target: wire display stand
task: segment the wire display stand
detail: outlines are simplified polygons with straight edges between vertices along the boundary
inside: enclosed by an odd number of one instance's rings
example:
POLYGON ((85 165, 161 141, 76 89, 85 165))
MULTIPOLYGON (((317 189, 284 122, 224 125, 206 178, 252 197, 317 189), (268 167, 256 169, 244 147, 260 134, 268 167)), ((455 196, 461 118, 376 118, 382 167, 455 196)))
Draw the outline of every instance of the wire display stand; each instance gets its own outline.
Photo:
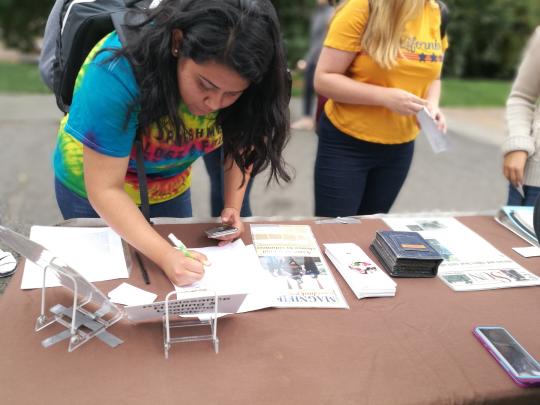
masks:
POLYGON ((66 330, 42 340, 43 347, 48 347, 65 339, 69 339, 68 351, 71 352, 96 336, 111 347, 115 347, 124 342, 105 330, 121 319, 123 315, 119 308, 110 301, 101 291, 96 288, 78 272, 63 262, 42 246, 19 234, 0 225, 0 241, 43 269, 43 278, 40 313, 36 321, 35 330, 39 331, 55 323, 62 325, 66 330), (52 274, 57 278, 61 285, 73 293, 72 307, 65 307, 59 303, 50 308, 51 315, 46 315, 46 286, 47 274, 52 274))
POLYGON ((217 320, 220 314, 236 313, 246 297, 246 293, 219 294, 215 291, 203 289, 194 289, 180 292, 173 290, 167 294, 165 300, 149 304, 134 306, 128 306, 124 308, 126 318, 135 323, 161 319, 163 331, 163 343, 165 358, 168 358, 172 344, 177 343, 210 340, 213 345, 214 350, 217 354, 219 350, 219 340, 217 334, 217 320), (197 334, 191 335, 185 334, 179 336, 181 331, 198 327, 208 327, 210 333, 201 335, 197 334))
POLYGON ((199 299, 196 303, 179 299, 171 300, 171 296, 175 295, 177 291, 172 291, 166 295, 163 319, 163 341, 165 358, 168 359, 169 351, 172 344, 179 343, 211 340, 216 354, 219 352, 219 340, 217 336, 218 302, 218 295, 214 290, 214 295, 199 299), (205 326, 210 327, 210 333, 201 335, 172 336, 172 330, 190 327, 200 327, 205 326), (206 314, 209 319, 176 319, 172 320, 171 317, 178 317, 180 313, 191 312, 192 308, 200 314, 206 314), (209 308, 213 308, 212 312, 207 312, 209 308))

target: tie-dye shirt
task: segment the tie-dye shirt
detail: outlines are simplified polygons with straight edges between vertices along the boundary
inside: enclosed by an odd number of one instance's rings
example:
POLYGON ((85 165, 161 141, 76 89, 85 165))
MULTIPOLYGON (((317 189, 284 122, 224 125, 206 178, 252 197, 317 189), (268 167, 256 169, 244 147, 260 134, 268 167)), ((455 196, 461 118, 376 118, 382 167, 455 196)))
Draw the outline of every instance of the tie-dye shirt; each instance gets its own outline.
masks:
MULTIPOLYGON (((125 190, 136 203, 140 205, 140 198, 136 170, 136 152, 133 144, 136 133, 138 120, 138 107, 135 103, 139 96, 140 91, 131 67, 125 58, 109 59, 112 53, 107 50, 97 54, 98 50, 116 48, 121 46, 118 36, 113 31, 96 45, 81 68, 76 81, 72 105, 69 114, 61 121, 54 158, 54 167, 56 178, 69 189, 82 197, 87 198, 83 174, 83 145, 88 147, 102 154, 114 157, 130 157, 125 180, 125 190), (126 119, 129 108, 135 104, 135 111, 126 119)), ((191 165, 198 157, 219 147, 222 143, 222 132, 215 124, 216 113, 203 116, 196 116, 190 113, 186 106, 181 104, 177 110, 184 127, 184 133, 180 136, 169 130, 161 137, 155 124, 143 132, 143 143, 144 163, 147 176, 149 200, 151 204, 169 200, 181 194, 189 188, 191 183, 191 165)))

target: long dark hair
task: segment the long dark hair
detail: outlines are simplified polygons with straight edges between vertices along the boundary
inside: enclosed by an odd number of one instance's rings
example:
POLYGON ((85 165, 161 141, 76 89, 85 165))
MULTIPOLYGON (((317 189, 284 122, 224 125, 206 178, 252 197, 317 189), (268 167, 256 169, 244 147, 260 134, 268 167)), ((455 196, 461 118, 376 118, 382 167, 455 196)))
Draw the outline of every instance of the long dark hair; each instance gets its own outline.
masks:
POLYGON ((177 79, 177 60, 171 53, 172 33, 174 29, 182 30, 181 57, 193 59, 195 63, 215 62, 227 66, 251 83, 234 104, 219 111, 215 123, 222 127, 225 156, 231 156, 244 173, 250 168, 255 175, 270 166, 269 182, 273 179, 287 181, 291 179, 282 156, 282 152, 289 138, 289 119, 288 106, 290 89, 284 49, 280 33, 278 19, 270 0, 163 0, 157 8, 141 11, 144 21, 130 27, 131 39, 115 56, 126 56, 132 65, 140 87, 140 97, 138 101, 139 125, 143 129, 153 123, 157 124, 160 131, 164 131, 162 120, 166 115, 174 126, 177 136, 183 136, 182 125, 177 113, 180 100, 177 79))

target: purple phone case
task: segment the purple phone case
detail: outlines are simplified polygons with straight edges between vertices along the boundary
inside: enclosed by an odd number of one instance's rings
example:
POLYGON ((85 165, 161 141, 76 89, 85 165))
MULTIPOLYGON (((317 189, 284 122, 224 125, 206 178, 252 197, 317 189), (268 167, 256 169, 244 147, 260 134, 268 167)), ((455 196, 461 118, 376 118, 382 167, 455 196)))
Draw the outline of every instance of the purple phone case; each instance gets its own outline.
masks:
POLYGON ((499 364, 518 386, 526 388, 540 385, 540 377, 536 378, 523 378, 516 375, 513 372, 509 367, 506 361, 502 361, 502 356, 489 345, 487 338, 478 331, 478 328, 499 328, 504 329, 521 348, 536 362, 536 361, 517 341, 505 328, 499 327, 493 327, 481 326, 473 329, 473 334, 499 364))

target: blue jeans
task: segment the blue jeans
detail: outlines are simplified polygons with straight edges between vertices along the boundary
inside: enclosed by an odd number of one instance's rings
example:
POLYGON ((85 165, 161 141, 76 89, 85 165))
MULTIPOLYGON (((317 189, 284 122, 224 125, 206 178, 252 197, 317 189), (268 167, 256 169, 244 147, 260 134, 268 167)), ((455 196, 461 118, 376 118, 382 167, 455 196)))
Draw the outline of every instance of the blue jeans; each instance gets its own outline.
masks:
POLYGON ((520 206, 534 206, 537 199, 540 194, 540 187, 530 186, 524 185, 523 189, 525 197, 522 197, 518 191, 510 183, 509 189, 507 205, 520 206))
MULTIPOLYGON (((224 182, 223 177, 223 148, 221 147, 203 156, 204 163, 210 179, 211 195, 210 194, 211 210, 211 217, 219 217, 224 207, 224 195, 223 186, 224 182)), ((245 193, 240 213, 241 217, 247 217, 252 216, 252 212, 250 206, 249 196, 254 178, 250 178, 245 193)))
POLYGON ((401 144, 386 145, 359 140, 340 131, 333 125, 323 112, 320 119, 318 131, 319 137, 317 155, 315 165, 315 215, 330 217, 387 213, 392 206, 408 174, 414 151, 414 141, 401 144))
MULTIPOLYGON (((55 190, 57 203, 64 219, 77 218, 98 218, 99 216, 87 199, 80 196, 75 193, 62 184, 59 180, 55 178, 55 190)), ((168 217, 183 218, 192 216, 191 197, 190 188, 181 195, 170 200, 160 203, 150 205, 150 217, 168 217)))

